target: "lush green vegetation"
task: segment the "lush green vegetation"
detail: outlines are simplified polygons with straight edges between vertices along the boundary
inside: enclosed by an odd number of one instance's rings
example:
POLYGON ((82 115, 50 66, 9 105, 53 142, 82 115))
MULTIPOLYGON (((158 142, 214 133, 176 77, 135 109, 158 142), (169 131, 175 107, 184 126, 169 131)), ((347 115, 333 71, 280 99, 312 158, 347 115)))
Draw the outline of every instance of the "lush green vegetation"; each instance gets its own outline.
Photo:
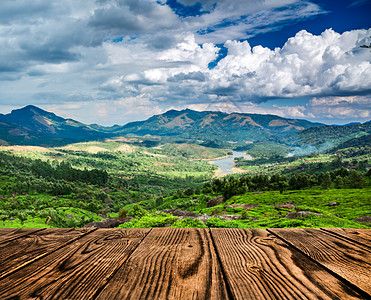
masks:
POLYGON ((120 226, 126 228, 141 227, 229 227, 252 228, 281 227, 354 227, 371 228, 371 224, 354 220, 371 215, 371 174, 369 162, 370 156, 369 145, 355 146, 355 140, 345 148, 339 148, 329 153, 298 157, 275 156, 268 158, 258 158, 251 161, 238 159, 237 164, 248 172, 220 178, 212 178, 215 168, 205 160, 225 156, 229 151, 182 143, 162 144, 152 148, 118 142, 94 142, 74 144, 61 148, 44 148, 38 151, 26 148, 11 152, 0 152, 0 224, 5 227, 80 227, 90 222, 99 221, 106 217, 130 218, 120 226), (198 213, 199 217, 186 215, 174 216, 165 209, 188 211, 198 213), (330 206, 331 201, 337 203, 330 206))
POLYGON ((47 149, 43 151, 28 151, 26 147, 13 153, 0 151, 0 210, 4 220, 15 219, 19 221, 2 224, 6 226, 17 226, 25 213, 27 217, 23 223, 27 223, 30 216, 35 215, 36 220, 43 219, 44 225, 47 218, 51 217, 50 226, 81 226, 86 223, 100 219, 111 212, 117 212, 125 205, 142 201, 147 201, 146 209, 153 209, 156 204, 156 199, 170 195, 179 189, 196 188, 212 177, 215 167, 204 160, 196 159, 197 157, 210 158, 226 155, 227 151, 207 148, 196 145, 165 145, 160 148, 149 148, 133 146, 117 142, 107 143, 83 143, 71 145, 60 149, 47 149), (81 210, 80 217, 66 217, 72 213, 63 211, 64 206, 81 210), (36 214, 43 212, 42 218, 36 214), (182 149, 186 150, 180 155, 182 149))
POLYGON ((362 146, 345 148, 341 148, 324 153, 314 153, 304 156, 294 156, 288 157, 278 156, 257 158, 253 160, 246 160, 242 158, 238 158, 236 162, 237 166, 246 170, 250 174, 272 174, 277 173, 287 175, 304 172, 308 174, 318 174, 323 172, 332 171, 342 167, 346 168, 349 170, 356 170, 360 172, 366 172, 369 166, 371 147, 368 143, 362 146))
POLYGON ((292 144, 295 142, 301 145, 310 145, 315 146, 318 148, 331 148, 347 141, 351 139, 355 139, 363 136, 371 134, 371 122, 366 122, 368 123, 342 126, 329 125, 317 127, 308 128, 302 131, 298 132, 298 134, 290 137, 286 137, 288 141, 292 144))
POLYGON ((270 157, 268 158, 277 157, 284 157, 289 153, 290 153, 292 149, 293 148, 286 145, 282 144, 278 142, 270 141, 261 141, 263 142, 258 142, 246 145, 244 145, 242 149, 247 151, 251 156, 256 157, 270 157))

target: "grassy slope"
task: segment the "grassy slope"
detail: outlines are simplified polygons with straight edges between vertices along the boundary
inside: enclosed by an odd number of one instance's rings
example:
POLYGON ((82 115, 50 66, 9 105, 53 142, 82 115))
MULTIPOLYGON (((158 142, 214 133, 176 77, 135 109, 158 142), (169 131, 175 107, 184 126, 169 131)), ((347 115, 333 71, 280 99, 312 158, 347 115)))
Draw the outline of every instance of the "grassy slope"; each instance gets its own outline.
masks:
POLYGON ((202 195, 192 200, 188 198, 178 199, 166 198, 160 209, 165 209, 169 208, 188 209, 201 215, 206 214, 214 217, 205 222, 208 227, 238 227, 243 228, 294 227, 326 227, 371 228, 371 224, 362 224, 353 220, 366 215, 371 216, 371 188, 365 188, 363 189, 332 189, 326 190, 318 189, 287 191, 282 194, 276 191, 270 191, 254 193, 250 192, 243 195, 233 197, 226 202, 213 207, 206 208, 206 204, 210 197, 206 197, 202 195), (314 214, 302 218, 290 219, 284 217, 288 212, 309 211, 314 214), (228 215, 237 215, 240 219, 233 221, 226 221, 222 218, 228 215), (293 206, 283 207, 277 206, 288 203, 293 202, 293 206), (329 202, 339 202, 338 206, 329 206, 329 202), (258 206, 249 205, 247 207, 240 207, 246 204, 254 204, 258 206), (188 206, 178 207, 182 204, 188 203, 188 206))
MULTIPOLYGON (((222 156, 226 154, 225 150, 210 149, 196 145, 177 144, 173 145, 164 145, 164 149, 140 147, 118 142, 89 142, 69 145, 62 148, 48 148, 21 146, 17 147, 4 147, 0 150, 5 151, 9 150, 16 155, 33 159, 40 159, 44 161, 68 161, 74 168, 83 169, 90 169, 94 168, 107 170, 110 175, 111 181, 107 187, 101 187, 84 184, 81 190, 81 194, 61 195, 50 195, 46 193, 37 193, 33 191, 29 194, 21 193, 10 193, 5 191, 17 183, 17 178, 19 171, 12 168, 0 176, 0 191, 2 195, 2 203, 14 203, 14 209, 25 211, 30 208, 38 210, 57 209, 67 205, 80 209, 78 215, 82 216, 87 215, 90 221, 92 213, 82 208, 94 200, 89 194, 105 193, 110 202, 105 202, 111 207, 105 208, 106 204, 101 203, 107 212, 112 209, 116 210, 128 203, 138 202, 147 199, 153 199, 161 195, 165 196, 180 188, 186 188, 190 186, 199 185, 201 181, 210 179, 216 167, 201 159, 222 156)), ((31 222, 30 216, 23 226, 28 227, 45 227, 46 218, 35 217, 31 222)), ((11 227, 22 227, 19 220, 16 216, 16 220, 1 222, 0 226, 11 227)), ((70 213, 61 211, 59 215, 64 219, 70 213)), ((23 176, 28 176, 27 170, 22 170, 23 176)), ((7 214, 10 218, 11 211, 6 211, 1 213, 7 214)), ((74 227, 73 220, 67 224, 74 227)), ((95 221, 97 214, 93 214, 95 221)), ((2 211, 6 206, 0 208, 2 211)), ((94 203, 98 203, 95 199, 94 203)))

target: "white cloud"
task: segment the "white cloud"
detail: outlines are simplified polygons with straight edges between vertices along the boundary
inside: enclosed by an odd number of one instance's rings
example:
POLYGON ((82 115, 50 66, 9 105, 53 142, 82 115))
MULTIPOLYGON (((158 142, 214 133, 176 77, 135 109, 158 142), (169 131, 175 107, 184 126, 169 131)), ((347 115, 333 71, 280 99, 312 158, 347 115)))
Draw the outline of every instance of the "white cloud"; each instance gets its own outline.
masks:
MULTIPOLYGON (((100 112, 101 123, 117 120, 121 113, 122 119, 134 119, 128 115, 137 103, 140 107, 138 117, 150 115, 152 108, 157 112, 173 107, 179 108, 207 103, 221 107, 228 102, 257 111, 264 111, 256 105, 271 99, 306 97, 318 99, 351 96, 362 96, 371 94, 371 52, 359 46, 371 43, 371 30, 354 30, 339 34, 330 29, 317 36, 304 31, 299 32, 282 47, 273 50, 259 46, 252 48, 247 41, 238 41, 264 32, 278 30, 287 24, 308 18, 325 12, 317 5, 305 0, 199 0, 180 0, 185 5, 201 3, 204 14, 196 16, 180 17, 163 1, 147 0, 82 0, 48 1, 2 0, 0 6, 0 105, 25 105, 31 102, 36 105, 58 109, 62 112, 74 112, 70 115, 84 121, 94 118, 94 109, 100 112), (219 49, 215 44, 220 42, 228 48, 228 54, 211 71, 207 66, 217 58, 219 49), (79 102, 76 107, 70 105, 74 102, 79 102), (122 113, 127 108, 128 114, 122 113)), ((321 114, 313 99, 309 106, 271 107, 272 112, 281 110, 280 114, 295 116, 315 116, 334 115, 335 107, 321 114)), ((367 115, 364 111, 355 111, 356 116, 367 115)), ((347 107, 357 105, 348 101, 347 107)))
MULTIPOLYGON (((369 121, 371 117, 371 96, 351 96, 347 97, 315 97, 309 100, 307 104, 301 105, 292 105, 280 106, 275 104, 270 106, 266 105, 262 106, 251 102, 242 104, 230 102, 223 102, 196 104, 186 106, 191 109, 202 111, 206 110, 217 111, 246 113, 267 114, 272 114, 287 118, 292 118, 307 119, 312 121, 323 122, 330 124, 335 122, 344 124, 350 122, 357 121, 362 122, 369 121)), ((292 104, 296 104, 294 100, 292 104)))
POLYGON ((85 101, 74 103, 48 104, 40 105, 41 108, 56 113, 56 114, 66 118, 70 118, 89 124, 97 123, 97 119, 99 118, 99 125, 111 125, 115 124, 124 125, 126 122, 144 120, 150 117, 154 114, 159 114, 164 113, 167 109, 162 108, 158 105, 153 104, 144 94, 136 97, 130 97, 117 100, 85 101))
POLYGON ((317 118, 344 119, 349 119, 353 118, 360 119, 366 119, 371 117, 371 96, 356 97, 358 96, 351 96, 349 97, 336 97, 312 98, 308 103, 306 108, 307 114, 311 114, 317 118))
MULTIPOLYGON (((224 44, 228 49, 228 55, 220 61, 214 69, 210 70, 206 67, 216 56, 216 47, 211 44, 197 45, 192 37, 188 35, 177 46, 172 49, 161 52, 154 59, 164 62, 160 68, 152 68, 135 75, 150 82, 162 84, 161 90, 155 87, 152 95, 161 98, 172 98, 173 94, 173 86, 176 85, 176 91, 193 90, 184 93, 183 101, 196 103, 205 98, 211 99, 211 95, 227 97, 236 101, 250 101, 258 103, 272 99, 302 97, 325 96, 359 95, 371 93, 371 66, 370 62, 371 54, 369 50, 359 47, 371 34, 371 30, 356 30, 339 34, 330 29, 317 36, 304 31, 299 32, 295 37, 290 38, 283 47, 272 50, 259 46, 251 48, 248 42, 228 41, 224 44), (194 81, 186 80, 187 74, 201 72, 202 81, 194 81)), ((152 90, 148 87, 147 92, 151 94, 152 90)))
POLYGON ((277 48, 273 51, 269 49, 258 46, 252 49, 247 42, 228 41, 225 45, 228 49, 228 54, 211 73, 214 85, 223 87, 226 81, 230 84, 235 83, 243 87, 244 97, 257 101, 271 98, 288 97, 299 97, 319 95, 340 95, 349 93, 360 94, 370 92, 371 80, 371 66, 370 62, 371 54, 369 50, 360 48, 361 41, 363 41, 371 35, 371 30, 356 30, 339 34, 330 29, 317 36, 313 35, 303 30, 288 40, 282 49, 277 48))

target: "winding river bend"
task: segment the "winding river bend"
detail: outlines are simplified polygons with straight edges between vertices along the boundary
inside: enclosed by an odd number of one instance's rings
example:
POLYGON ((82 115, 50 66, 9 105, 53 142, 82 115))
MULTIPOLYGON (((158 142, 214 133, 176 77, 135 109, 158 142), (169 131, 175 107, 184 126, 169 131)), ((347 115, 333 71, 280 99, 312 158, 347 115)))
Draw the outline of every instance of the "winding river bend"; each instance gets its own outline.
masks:
POLYGON ((234 160, 235 157, 242 157, 246 159, 251 160, 254 158, 246 154, 246 153, 238 151, 232 151, 233 153, 233 155, 229 157, 218 159, 214 161, 211 162, 220 168, 221 172, 218 172, 218 175, 221 175, 235 173, 233 169, 235 167, 234 160))

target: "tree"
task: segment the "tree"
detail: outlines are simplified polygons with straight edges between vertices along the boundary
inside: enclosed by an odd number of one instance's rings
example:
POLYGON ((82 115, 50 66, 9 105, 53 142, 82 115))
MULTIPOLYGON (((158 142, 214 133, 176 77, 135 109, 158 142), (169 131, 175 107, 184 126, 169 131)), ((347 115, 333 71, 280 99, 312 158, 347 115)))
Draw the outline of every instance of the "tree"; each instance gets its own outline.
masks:
POLYGON ((362 175, 357 172, 358 171, 352 170, 349 176, 349 183, 350 187, 355 188, 360 188, 364 187, 365 183, 365 181, 362 175))
POLYGON ((295 174, 293 175, 292 175, 290 179, 288 185, 289 183, 289 188, 290 190, 294 190, 298 189, 298 184, 297 175, 295 174))
POLYGON ((337 175, 334 181, 334 186, 336 189, 340 189, 343 188, 344 184, 344 182, 343 178, 339 175, 337 175))
POLYGON ((329 172, 325 172, 327 173, 322 174, 320 183, 321 183, 322 188, 327 189, 330 187, 332 182, 330 173, 329 172))

